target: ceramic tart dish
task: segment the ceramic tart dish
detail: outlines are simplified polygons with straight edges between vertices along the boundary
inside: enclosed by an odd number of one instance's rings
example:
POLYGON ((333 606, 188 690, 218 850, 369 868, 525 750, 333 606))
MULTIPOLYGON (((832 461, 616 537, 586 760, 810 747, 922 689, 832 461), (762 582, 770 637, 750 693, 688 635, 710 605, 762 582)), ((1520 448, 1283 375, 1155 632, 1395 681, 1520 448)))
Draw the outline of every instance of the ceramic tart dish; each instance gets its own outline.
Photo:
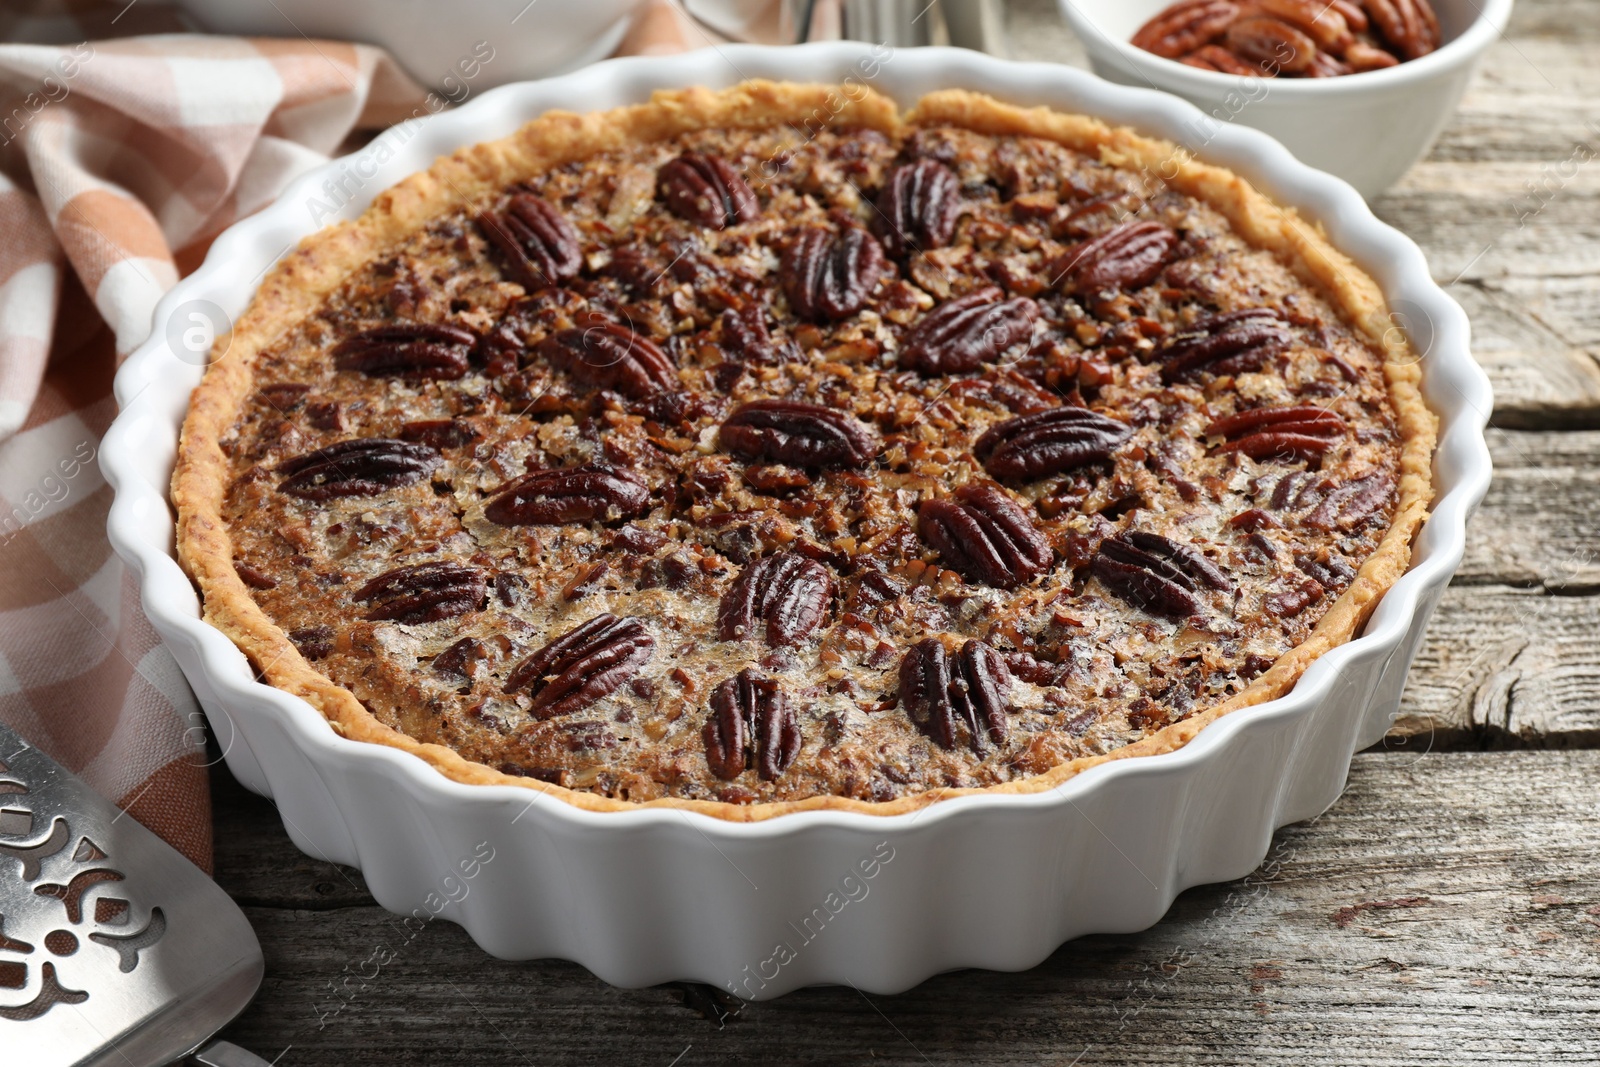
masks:
MULTIPOLYGON (((834 48, 730 51, 724 89, 678 60, 611 63, 572 78, 503 90, 367 157, 373 196, 327 230, 310 225, 311 178, 220 242, 188 293, 237 315, 184 415, 168 382, 167 435, 184 421, 172 484, 178 555, 204 599, 176 612, 167 544, 144 591, 247 785, 316 802, 284 820, 302 846, 362 866, 381 902, 404 911, 432 899, 497 955, 574 957, 615 982, 696 978, 759 997, 818 980, 898 989, 951 965, 1026 966, 1073 932, 1147 925, 1182 886, 1248 870, 1275 826, 1329 804, 1354 750, 1391 716, 1414 640, 1460 551, 1458 524, 1481 493, 1483 382, 1469 361, 1460 311, 1433 288, 1414 248, 1372 220, 1349 189, 1297 166, 1265 139, 1230 130, 1199 157, 1160 135, 1182 130, 1183 105, 1045 69, 946 53, 834 48), (984 878, 1003 878, 1030 915, 957 914, 984 878), (504 858, 457 896, 430 887, 480 842, 504 858), (304 239, 254 286, 219 277, 247 244, 266 268, 278 238, 304 239)), ((133 543, 129 485, 112 460, 118 547, 133 543)))

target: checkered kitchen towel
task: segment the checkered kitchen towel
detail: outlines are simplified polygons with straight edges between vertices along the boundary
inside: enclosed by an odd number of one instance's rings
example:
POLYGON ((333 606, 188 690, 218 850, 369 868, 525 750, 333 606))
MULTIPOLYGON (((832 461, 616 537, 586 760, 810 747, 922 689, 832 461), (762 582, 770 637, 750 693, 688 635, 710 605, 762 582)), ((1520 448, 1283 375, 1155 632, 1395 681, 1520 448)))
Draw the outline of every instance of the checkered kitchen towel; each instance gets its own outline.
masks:
MULTIPOLYGON (((373 130, 440 106, 380 49, 305 39, 238 39, 160 32, 180 28, 172 10, 118 0, 10 0, 0 16, 0 40, 78 43, 0 43, 0 718, 209 870, 211 833, 205 752, 197 707, 176 665, 141 612, 135 581, 111 550, 104 531, 111 495, 97 468, 98 443, 115 412, 110 383, 118 361, 146 338, 155 304, 227 225, 267 203, 291 178, 324 161, 356 131, 373 130)), ((622 52, 675 52, 707 41, 668 0, 653 0, 636 18, 622 52)))

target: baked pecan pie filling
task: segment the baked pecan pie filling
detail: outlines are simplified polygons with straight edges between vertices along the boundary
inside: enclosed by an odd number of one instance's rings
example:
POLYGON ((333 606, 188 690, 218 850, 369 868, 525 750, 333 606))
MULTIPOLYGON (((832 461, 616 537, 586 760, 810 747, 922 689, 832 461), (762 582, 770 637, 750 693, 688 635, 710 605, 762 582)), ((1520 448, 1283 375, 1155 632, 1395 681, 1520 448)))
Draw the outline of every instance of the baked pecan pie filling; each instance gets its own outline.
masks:
POLYGON ((505 187, 494 200, 438 216, 399 248, 357 269, 311 314, 254 354, 252 387, 223 446, 228 472, 221 506, 239 579, 315 670, 351 692, 381 723, 500 771, 622 800, 697 799, 741 804, 832 796, 882 802, 942 788, 996 786, 1121 748, 1234 695, 1307 637, 1379 545, 1395 516, 1402 449, 1381 352, 1274 254, 1245 242, 1215 206, 1051 140, 934 124, 891 133, 775 126, 706 128, 599 153, 505 187))

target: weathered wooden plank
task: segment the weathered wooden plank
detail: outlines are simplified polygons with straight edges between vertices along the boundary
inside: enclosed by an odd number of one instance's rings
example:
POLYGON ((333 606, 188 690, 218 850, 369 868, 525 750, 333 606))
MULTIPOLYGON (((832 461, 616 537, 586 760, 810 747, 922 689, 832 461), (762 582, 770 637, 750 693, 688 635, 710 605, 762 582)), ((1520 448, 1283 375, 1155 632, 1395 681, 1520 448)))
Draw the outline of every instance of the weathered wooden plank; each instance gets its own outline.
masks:
POLYGON ((1452 285, 1448 291, 1466 310, 1473 329, 1473 354, 1490 378, 1495 393, 1494 424, 1509 428, 1553 430, 1600 427, 1600 363, 1583 347, 1569 343, 1540 319, 1536 306, 1530 307, 1506 286, 1471 280, 1452 285))
POLYGON ((1470 526, 1467 552, 1456 579, 1435 616, 1415 662, 1390 742, 1414 749, 1432 747, 1600 745, 1600 569, 1600 432, 1530 433, 1494 430, 1488 435, 1497 471, 1487 499, 1470 526))
POLYGON ((1508 34, 1513 40, 1537 36, 1558 38, 1575 42, 1592 41, 1600 37, 1600 20, 1595 19, 1592 0, 1522 0, 1515 7, 1508 34))
MULTIPOLYGON (((1380 216, 1413 237, 1426 252, 1435 278, 1466 308, 1474 327, 1474 353, 1492 378, 1496 393, 1496 425, 1543 429, 1600 426, 1600 315, 1591 296, 1600 277, 1600 127, 1586 109, 1554 123, 1530 159, 1482 162, 1490 144, 1526 145, 1529 134, 1494 127, 1474 132, 1474 146, 1464 151, 1479 161, 1453 161, 1451 151, 1438 149, 1374 206, 1380 216)), ((1527 114, 1525 102, 1510 108, 1505 121, 1527 114)), ((1449 128, 1458 132, 1469 118, 1464 115, 1449 128)), ((1600 89, 1600 81, 1592 81, 1587 97, 1600 89)))
POLYGON ((1459 584, 1539 585, 1569 595, 1600 591, 1600 432, 1530 433, 1491 429, 1488 437, 1496 473, 1484 502, 1469 526, 1468 547, 1455 581, 1459 584))
POLYGON ((1572 40, 1551 37, 1519 38, 1512 36, 1492 44, 1451 119, 1428 156, 1431 162, 1463 165, 1463 173, 1470 173, 1470 168, 1508 161, 1544 162, 1566 157, 1577 131, 1589 125, 1594 117, 1580 93, 1594 85, 1598 72, 1584 62, 1585 46, 1572 40))
POLYGON ((372 900, 359 871, 311 858, 291 845, 272 801, 247 792, 220 763, 210 773, 214 828, 214 878, 241 906, 291 907, 305 913, 372 904, 372 900))
POLYGON ((1542 588, 1459 586, 1447 590, 1414 663, 1397 720, 1387 743, 1416 751, 1481 745, 1549 747, 1600 746, 1600 597, 1552 595, 1542 588))
POLYGON ((1491 47, 1479 75, 1433 152, 1374 206, 1379 215, 1412 236, 1427 253, 1435 276, 1466 308, 1474 324, 1474 350, 1496 386, 1495 424, 1535 428, 1600 425, 1600 317, 1590 298, 1600 272, 1600 131, 1591 102, 1600 87, 1600 71, 1574 37, 1597 29, 1592 10, 1581 18, 1568 4, 1519 3, 1508 38, 1491 47))
MULTIPOLYGON (((370 905, 315 912, 263 905, 303 899, 292 848, 280 833, 257 841, 278 862, 255 865, 243 881, 223 865, 223 883, 261 903, 248 910, 267 952, 269 978, 256 1004, 223 1035, 285 1064, 600 1064, 815 1063, 1108 1064, 1417 1065, 1594 1063, 1600 1055, 1600 838, 1590 784, 1600 775, 1600 752, 1358 756, 1346 795, 1320 819, 1281 831, 1264 868, 1243 881, 1189 891, 1158 926, 1141 934, 1084 938, 1060 949, 1040 967, 1018 975, 970 971, 941 976, 899 997, 868 997, 846 988, 809 989, 768 1004, 745 1005, 721 1030, 682 1006, 674 987, 627 991, 609 988, 573 964, 555 962, 511 964, 487 958, 454 926, 433 923, 399 948, 392 917, 370 905), (359 970, 380 944, 396 948, 393 961, 337 999, 331 988, 359 970)), ((274 818, 265 802, 234 815, 235 823, 274 818)))
POLYGON ((1416 660, 1391 740, 1414 749, 1468 745, 1600 745, 1600 601, 1600 488, 1600 433, 1536 433, 1490 430, 1489 439, 1497 473, 1488 496, 1470 528, 1468 548, 1453 588, 1447 592, 1416 660))
MULTIPOLYGON (((1600 195, 1600 124, 1575 118, 1563 123, 1557 142, 1532 159, 1500 162, 1444 162, 1432 157, 1414 166, 1400 182, 1373 204, 1377 214, 1415 238, 1428 253, 1435 276, 1442 284, 1457 280, 1549 280, 1591 277, 1600 269, 1600 253, 1592 244, 1598 225, 1592 210, 1600 195)), ((1593 333, 1573 337, 1574 343, 1594 340, 1593 333)))

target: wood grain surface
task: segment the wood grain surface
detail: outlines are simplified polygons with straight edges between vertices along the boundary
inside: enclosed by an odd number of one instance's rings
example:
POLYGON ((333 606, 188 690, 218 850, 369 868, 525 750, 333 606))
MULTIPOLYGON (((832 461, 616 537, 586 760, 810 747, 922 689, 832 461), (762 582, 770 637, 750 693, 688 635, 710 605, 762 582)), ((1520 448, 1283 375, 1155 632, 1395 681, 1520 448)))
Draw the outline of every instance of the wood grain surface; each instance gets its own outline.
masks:
MULTIPOLYGON (((1491 440, 1497 478, 1473 524, 1465 559, 1431 626, 1385 749, 1357 756, 1346 793, 1322 818, 1281 830, 1266 864, 1245 880, 1186 892, 1159 925, 1141 934, 1081 938, 1029 973, 955 972, 894 998, 816 988, 761 1005, 732 1004, 703 987, 611 988, 570 962, 507 963, 487 957, 454 925, 430 924, 352 1000, 332 992, 398 921, 373 903, 358 872, 309 859, 290 845, 270 803, 216 774, 217 879, 245 908, 267 952, 268 977, 258 1001, 223 1035, 281 1064, 960 1064, 1197 1064, 1334 1065, 1600 1064, 1600 257, 1600 4, 1592 0, 1522 0, 1438 146, 1373 210, 1419 242, 1437 279, 1470 312, 1475 352, 1497 389, 1491 440)), ((1048 0, 1011 0, 1010 26, 1015 56, 1084 65, 1083 52, 1048 0)))

